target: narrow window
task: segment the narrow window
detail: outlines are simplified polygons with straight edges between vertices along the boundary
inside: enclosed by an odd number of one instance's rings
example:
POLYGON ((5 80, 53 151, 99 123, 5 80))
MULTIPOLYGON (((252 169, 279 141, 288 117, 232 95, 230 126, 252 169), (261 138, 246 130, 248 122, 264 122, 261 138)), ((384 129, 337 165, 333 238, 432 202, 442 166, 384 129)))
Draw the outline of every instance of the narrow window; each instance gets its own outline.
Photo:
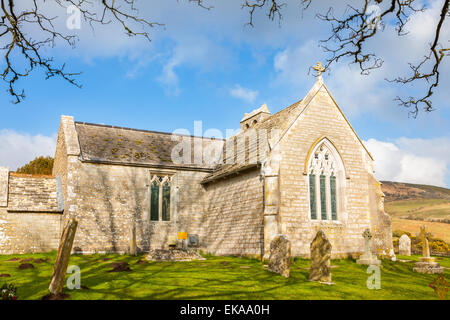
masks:
POLYGON ((323 220, 327 220, 327 216, 326 199, 325 177, 325 176, 326 175, 321 174, 320 177, 320 192, 321 210, 321 219, 323 220))
POLYGON ((310 201, 311 219, 338 221, 341 217, 340 211, 344 211, 342 198, 345 193, 344 187, 346 182, 340 177, 345 176, 344 170, 344 166, 338 152, 334 147, 327 139, 323 139, 323 142, 319 143, 317 147, 311 151, 311 157, 308 164, 307 172, 311 173, 316 172, 315 179, 313 174, 307 180, 309 183, 310 201))
POLYGON ((168 182, 166 181, 163 186, 162 191, 162 220, 165 221, 170 221, 170 186, 168 182))
POLYGON ((315 176, 314 174, 310 174, 309 176, 310 196, 310 203, 311 219, 317 219, 316 206, 316 201, 315 182, 315 176))
POLYGON ((331 176, 330 178, 330 182, 331 200, 331 204, 332 220, 337 220, 337 213, 336 194, 336 178, 335 176, 331 176))
POLYGON ((154 221, 158 221, 159 219, 159 187, 156 181, 154 181, 151 186, 151 206, 150 211, 151 209, 151 220, 154 221))

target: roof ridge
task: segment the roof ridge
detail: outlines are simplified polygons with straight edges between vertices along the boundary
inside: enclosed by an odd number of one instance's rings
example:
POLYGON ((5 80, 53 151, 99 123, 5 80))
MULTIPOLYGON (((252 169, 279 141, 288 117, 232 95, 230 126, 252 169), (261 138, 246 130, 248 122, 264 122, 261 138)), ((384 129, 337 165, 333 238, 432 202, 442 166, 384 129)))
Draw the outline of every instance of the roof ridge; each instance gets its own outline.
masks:
POLYGON ((263 123, 273 118, 283 112, 284 112, 289 109, 292 108, 301 102, 304 99, 301 99, 293 103, 287 107, 284 108, 273 114, 262 121, 261 123, 263 123))
POLYGON ((200 138, 212 140, 221 140, 225 141, 226 139, 213 138, 209 137, 191 135, 181 134, 172 133, 159 131, 140 129, 139 129, 124 127, 109 125, 92 123, 86 122, 76 121, 73 123, 78 124, 92 126, 102 127, 109 128, 126 130, 140 132, 144 132, 160 134, 168 135, 183 136, 187 137, 200 138))

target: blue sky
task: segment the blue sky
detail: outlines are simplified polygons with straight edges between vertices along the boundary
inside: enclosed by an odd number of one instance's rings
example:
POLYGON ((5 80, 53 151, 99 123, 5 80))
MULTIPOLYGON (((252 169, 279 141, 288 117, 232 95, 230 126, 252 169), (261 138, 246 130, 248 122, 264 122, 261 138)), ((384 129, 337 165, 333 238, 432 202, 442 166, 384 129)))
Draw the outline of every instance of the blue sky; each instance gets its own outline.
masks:
MULTIPOLYGON (((327 56, 317 44, 329 34, 329 25, 314 18, 314 14, 328 7, 330 1, 323 1, 303 14, 303 19, 296 1, 288 1, 281 24, 270 21, 260 13, 256 16, 254 29, 245 25, 249 14, 240 8, 241 0, 209 1, 215 8, 204 10, 186 1, 141 1, 141 15, 166 24, 151 30, 152 43, 139 39, 128 39, 117 25, 96 28, 95 33, 83 23, 80 30, 75 30, 80 39, 75 49, 59 46, 47 52, 59 62, 66 62, 68 70, 84 72, 79 78, 82 89, 74 87, 60 79, 44 80, 43 73, 37 72, 18 84, 26 90, 26 99, 18 105, 11 104, 5 87, 0 92, 2 111, 0 119, 0 143, 4 149, 0 154, 0 165, 9 166, 12 170, 41 154, 52 154, 61 114, 75 116, 74 120, 170 132, 182 127, 193 132, 194 121, 202 120, 204 129, 216 128, 222 130, 238 128, 242 115, 266 103, 273 114, 303 97, 314 83, 313 74, 308 75, 308 68, 327 56)), ((409 28, 410 34, 398 41, 390 25, 370 45, 385 61, 383 68, 375 71, 369 76, 361 76, 356 68, 344 61, 324 74, 325 82, 358 134, 373 154, 378 178, 383 179, 450 186, 449 162, 450 156, 450 100, 449 59, 443 61, 441 85, 434 99, 436 110, 430 114, 420 113, 417 119, 409 118, 406 110, 399 107, 393 100, 396 96, 414 94, 418 88, 390 86, 384 79, 407 74, 407 62, 417 61, 425 52, 424 44, 429 41, 441 1, 435 1, 429 10, 411 19, 409 28)), ((59 25, 63 28, 67 17, 65 10, 49 5, 48 10, 59 15, 59 25)), ((443 39, 450 39, 448 20, 444 26, 443 39)))

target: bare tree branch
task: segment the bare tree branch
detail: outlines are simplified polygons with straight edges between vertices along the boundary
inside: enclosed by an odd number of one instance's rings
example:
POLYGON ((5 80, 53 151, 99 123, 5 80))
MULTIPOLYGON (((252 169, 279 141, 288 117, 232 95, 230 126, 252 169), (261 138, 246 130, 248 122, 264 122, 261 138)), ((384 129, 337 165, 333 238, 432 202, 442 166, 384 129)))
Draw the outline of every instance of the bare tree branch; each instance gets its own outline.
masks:
MULTIPOLYGON (((61 31, 56 29, 53 23, 57 17, 52 17, 42 11, 43 2, 38 0, 32 0, 28 8, 20 12, 16 11, 17 0, 0 0, 0 38, 2 42, 0 49, 4 52, 5 68, 1 74, 1 78, 7 83, 9 92, 13 98, 13 103, 19 103, 25 98, 24 91, 16 89, 16 84, 19 79, 27 77, 36 68, 42 68, 46 74, 46 79, 54 77, 60 77, 76 87, 82 87, 75 79, 81 73, 77 72, 67 72, 64 64, 60 66, 55 65, 53 57, 44 57, 42 49, 46 47, 54 47, 58 40, 74 48, 78 37, 72 34, 65 34, 61 31), (40 32, 42 39, 35 39, 24 31, 29 25, 36 31, 40 32)), ((148 29, 162 24, 155 22, 151 22, 138 16, 138 12, 135 6, 135 0, 103 0, 99 1, 100 11, 96 12, 93 2, 85 0, 55 0, 55 3, 64 8, 71 6, 79 10, 81 17, 92 27, 96 24, 104 25, 114 22, 119 23, 127 36, 141 36, 150 40, 148 29), (142 30, 136 30, 140 26, 142 30)), ((202 0, 196 0, 197 4, 202 5, 202 0)))
MULTIPOLYGON (((379 30, 383 31, 387 23, 395 23, 397 35, 402 36, 408 34, 406 27, 412 15, 428 9, 417 0, 363 0, 360 8, 348 5, 342 18, 335 17, 334 8, 330 7, 325 14, 319 13, 316 17, 331 24, 331 34, 328 38, 321 41, 321 46, 329 56, 324 66, 329 69, 332 64, 337 63, 342 59, 350 59, 350 64, 357 64, 362 74, 367 75, 372 70, 382 67, 383 59, 377 56, 375 52, 367 52, 367 46, 371 39, 375 38, 379 30)), ((416 118, 421 105, 427 113, 433 110, 431 97, 439 84, 439 69, 442 61, 445 57, 450 55, 450 47, 441 45, 441 29, 446 19, 450 17, 449 8, 449 0, 442 0, 443 3, 439 20, 436 25, 434 37, 430 39, 429 50, 422 61, 417 64, 408 63, 413 74, 408 77, 399 77, 388 81, 402 84, 415 83, 422 80, 426 81, 427 87, 422 97, 396 98, 400 105, 411 109, 410 114, 416 118)), ((268 10, 268 16, 272 21, 275 17, 282 19, 281 5, 280 1, 270 0, 271 6, 267 9, 269 1, 257 0, 250 2, 246 0, 242 7, 249 9, 250 23, 253 27, 253 15, 256 9, 268 10)), ((312 0, 298 0, 305 10, 310 7, 312 0)))
POLYGON ((450 47, 444 48, 440 43, 440 37, 442 26, 445 20, 449 15, 449 6, 450 0, 445 0, 440 14, 440 18, 436 28, 433 42, 430 45, 429 54, 425 56, 423 60, 416 64, 408 63, 413 74, 409 77, 397 77, 396 79, 387 81, 405 84, 421 80, 425 80, 428 86, 426 93, 422 96, 417 98, 411 96, 405 99, 398 96, 396 99, 400 105, 411 109, 410 114, 416 118, 421 105, 426 112, 434 111, 430 97, 434 94, 434 89, 439 85, 440 75, 439 68, 444 57, 450 55, 450 47), (431 70, 425 73, 423 73, 427 62, 431 62, 432 66, 431 70))

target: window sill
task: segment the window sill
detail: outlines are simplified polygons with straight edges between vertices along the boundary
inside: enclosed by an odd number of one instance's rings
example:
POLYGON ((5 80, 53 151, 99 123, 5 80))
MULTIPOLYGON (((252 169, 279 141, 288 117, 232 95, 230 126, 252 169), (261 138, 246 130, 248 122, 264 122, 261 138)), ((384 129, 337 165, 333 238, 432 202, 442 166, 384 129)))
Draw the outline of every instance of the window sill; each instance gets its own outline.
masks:
POLYGON ((317 225, 334 226, 344 226, 344 223, 342 221, 334 220, 316 220, 310 219, 310 222, 317 225))

